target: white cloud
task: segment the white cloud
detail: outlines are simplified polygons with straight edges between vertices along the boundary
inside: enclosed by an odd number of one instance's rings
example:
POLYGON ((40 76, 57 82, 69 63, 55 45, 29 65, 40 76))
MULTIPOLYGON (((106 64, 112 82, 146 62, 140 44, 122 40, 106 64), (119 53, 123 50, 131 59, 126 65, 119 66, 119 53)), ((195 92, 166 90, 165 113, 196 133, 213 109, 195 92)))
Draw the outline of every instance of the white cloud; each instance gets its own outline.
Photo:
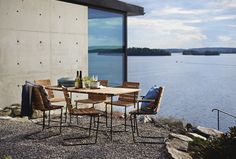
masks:
POLYGON ((226 25, 229 27, 236 28, 236 25, 226 25))
POLYGON ((213 5, 217 8, 225 9, 236 8, 236 1, 234 0, 214 0, 213 3, 213 5))
POLYGON ((101 37, 89 35, 89 46, 102 46, 106 45, 115 46, 120 46, 122 45, 122 41, 121 40, 112 38, 113 37, 105 36, 101 37))
POLYGON ((232 40, 232 38, 228 36, 219 36, 218 39, 222 42, 230 42, 228 41, 232 40))
POLYGON ((140 39, 142 39, 143 46, 141 47, 148 47, 167 48, 171 46, 172 47, 183 47, 199 45, 207 38, 198 28, 184 24, 182 21, 174 20, 164 20, 144 19, 132 18, 128 21, 128 25, 134 34, 130 36, 132 37, 133 35, 135 39, 136 40, 132 39, 130 44, 134 46, 136 46, 132 44, 137 43, 139 43, 137 36, 140 36, 140 39), (140 32, 144 33, 141 36, 136 33, 140 32))
POLYGON ((236 19, 236 15, 225 15, 223 16, 217 16, 212 19, 215 20, 220 21, 223 20, 231 20, 236 19))
POLYGON ((177 7, 167 7, 169 8, 165 8, 159 11, 154 11, 150 14, 160 14, 164 15, 177 14, 195 15, 203 14, 209 12, 209 10, 199 9, 190 9, 192 10, 188 9, 190 10, 186 9, 177 7))
POLYGON ((236 46, 235 28, 236 16, 236 0, 212 0, 206 1, 202 0, 198 1, 190 1, 186 0, 182 1, 169 0, 165 1, 159 0, 147 0, 143 1, 139 0, 126 0, 132 3, 135 2, 140 5, 144 7, 146 12, 145 16, 138 17, 133 17, 128 20, 129 24, 128 26, 129 30, 129 46, 135 46, 157 48, 165 48, 182 47, 187 48, 196 47, 219 46, 236 46), (219 38, 217 35, 225 35, 219 38), (230 39, 228 36, 226 39, 226 35, 230 35, 230 39))

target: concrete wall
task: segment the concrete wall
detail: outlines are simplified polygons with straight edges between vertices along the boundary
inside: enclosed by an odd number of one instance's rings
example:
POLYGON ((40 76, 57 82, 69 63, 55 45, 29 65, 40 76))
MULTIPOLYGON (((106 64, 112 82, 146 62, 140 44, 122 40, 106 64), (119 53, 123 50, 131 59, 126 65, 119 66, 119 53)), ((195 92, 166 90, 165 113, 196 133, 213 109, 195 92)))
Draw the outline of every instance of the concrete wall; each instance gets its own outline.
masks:
POLYGON ((36 79, 51 79, 52 83, 56 84, 58 78, 67 76, 75 78, 76 70, 83 70, 84 74, 87 74, 88 66, 88 23, 88 11, 87 7, 53 0, 0 0, 0 107, 8 106, 13 103, 20 103, 22 86, 25 80, 33 81, 36 79))

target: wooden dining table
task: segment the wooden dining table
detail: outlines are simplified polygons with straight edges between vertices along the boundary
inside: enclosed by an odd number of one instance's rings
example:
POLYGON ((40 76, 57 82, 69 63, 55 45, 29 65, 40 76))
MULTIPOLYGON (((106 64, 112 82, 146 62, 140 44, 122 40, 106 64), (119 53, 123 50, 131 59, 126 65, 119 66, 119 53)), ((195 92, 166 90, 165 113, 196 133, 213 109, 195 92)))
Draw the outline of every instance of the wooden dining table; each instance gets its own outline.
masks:
MULTIPOLYGON (((72 97, 72 93, 77 93, 92 94, 96 94, 105 95, 110 97, 111 106, 111 110, 110 117, 111 115, 110 126, 110 138, 112 141, 113 127, 113 118, 112 120, 113 112, 113 97, 116 96, 123 94, 132 93, 134 93, 134 108, 136 104, 136 98, 135 100, 136 94, 141 90, 139 89, 130 88, 114 87, 104 87, 96 89, 83 88, 79 88, 69 87, 67 89, 71 94, 72 97)), ((62 87, 56 86, 47 86, 46 89, 48 89, 58 91, 62 91, 62 87)))

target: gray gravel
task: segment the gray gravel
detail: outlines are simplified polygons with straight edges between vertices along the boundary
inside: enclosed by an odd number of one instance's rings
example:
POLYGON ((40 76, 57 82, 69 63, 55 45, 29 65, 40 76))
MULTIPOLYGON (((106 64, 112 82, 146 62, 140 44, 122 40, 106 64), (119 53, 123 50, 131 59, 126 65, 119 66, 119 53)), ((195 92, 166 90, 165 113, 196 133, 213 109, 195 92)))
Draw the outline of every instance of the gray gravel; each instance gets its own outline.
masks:
MULTIPOLYGON (((97 144, 88 145, 70 146, 63 146, 64 143, 63 138, 66 138, 70 136, 80 136, 85 134, 86 130, 76 127, 62 127, 62 133, 63 134, 47 138, 50 136, 59 132, 59 129, 55 127, 50 129, 46 129, 38 134, 32 135, 30 139, 25 137, 25 136, 41 130, 42 127, 31 122, 14 121, 6 120, 0 120, 0 159, 4 156, 8 155, 13 157, 13 159, 22 158, 26 159, 31 158, 70 158, 114 158, 160 158, 164 145, 162 144, 138 144, 133 142, 131 132, 129 127, 127 132, 115 132, 113 135, 113 142, 110 141, 106 132, 107 131, 99 131, 97 144)), ((147 123, 145 124, 139 124, 139 128, 144 133, 142 134, 154 136, 152 135, 167 137, 169 133, 165 128, 155 127, 153 123, 147 123)), ((88 126, 88 118, 84 117, 79 119, 79 126, 88 126)), ((95 133, 93 133, 92 136, 94 138, 87 140, 74 140, 73 143, 89 142, 94 141, 95 133)), ((116 118, 115 124, 120 124, 125 121, 116 118)), ((113 129, 118 130, 122 130, 125 126, 117 126, 113 129)), ((100 130, 105 130, 103 124, 99 124, 101 125, 100 130)), ((76 123, 75 120, 72 122, 76 123)), ((156 141, 161 141, 160 139, 156 141)))

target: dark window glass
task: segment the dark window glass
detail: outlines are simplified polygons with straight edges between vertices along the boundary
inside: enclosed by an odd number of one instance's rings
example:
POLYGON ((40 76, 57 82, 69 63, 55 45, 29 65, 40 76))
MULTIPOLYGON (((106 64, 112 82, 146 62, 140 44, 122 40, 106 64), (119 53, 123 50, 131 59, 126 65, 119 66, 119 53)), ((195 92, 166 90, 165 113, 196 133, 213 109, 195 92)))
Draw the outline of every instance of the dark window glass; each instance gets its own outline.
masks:
POLYGON ((99 79, 109 80, 109 84, 115 86, 113 85, 118 85, 122 84, 124 77, 124 54, 123 45, 124 45, 123 41, 124 37, 123 32, 123 22, 124 16, 123 14, 115 13, 97 9, 89 8, 88 17, 88 37, 89 49, 88 64, 89 76, 97 75, 99 79))

